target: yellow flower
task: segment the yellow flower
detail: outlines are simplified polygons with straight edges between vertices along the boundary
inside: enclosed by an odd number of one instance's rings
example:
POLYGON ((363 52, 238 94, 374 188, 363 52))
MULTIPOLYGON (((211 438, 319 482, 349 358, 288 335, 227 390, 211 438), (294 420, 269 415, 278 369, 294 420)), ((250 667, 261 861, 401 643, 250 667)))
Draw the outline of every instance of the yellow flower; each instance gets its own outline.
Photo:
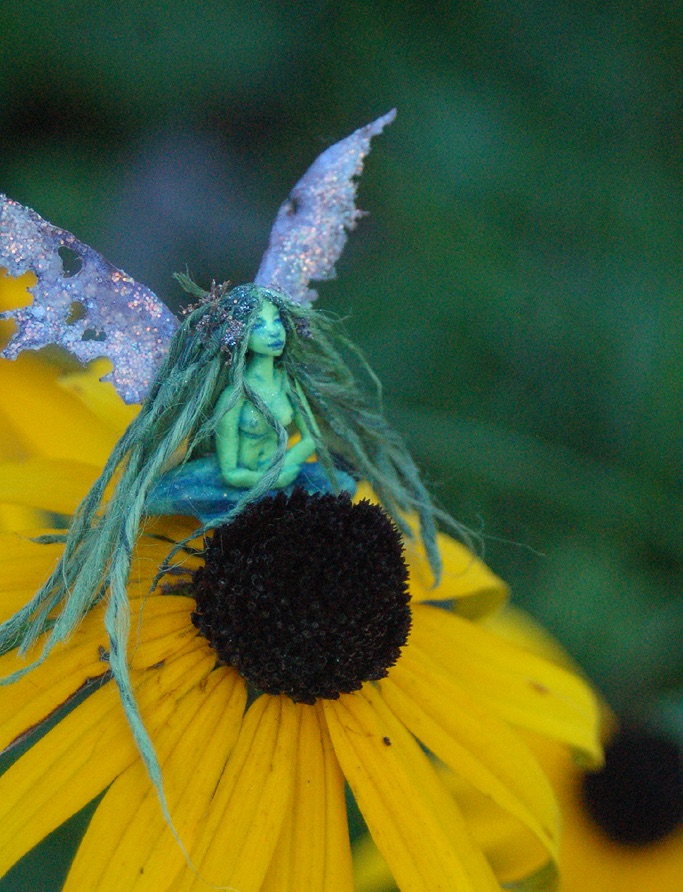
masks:
MULTIPOLYGON (((645 889, 655 889, 659 892, 680 892, 683 874, 683 756, 674 743, 645 728, 626 724, 622 726, 604 702, 601 706, 603 735, 606 740, 606 763, 600 772, 588 771, 555 741, 536 736, 529 738, 531 747, 552 783, 562 815, 562 834, 559 855, 562 892, 641 892, 645 889)), ((564 666, 571 666, 570 659, 556 642, 520 611, 508 608, 488 620, 487 624, 508 640, 525 643, 536 651, 564 666)))
MULTIPOLYGON (((614 715, 603 705, 605 734, 609 739, 606 768, 596 773, 585 770, 562 744, 539 735, 524 735, 554 787, 562 817, 562 832, 559 850, 559 869, 562 892, 641 892, 647 888, 663 892, 679 892, 683 875, 683 827, 681 823, 681 757, 672 745, 643 730, 618 729, 614 715), (593 816, 599 806, 599 821, 593 816)), ((441 767, 441 778, 459 801, 474 836, 501 879, 511 879, 517 870, 511 860, 520 865, 526 857, 534 860, 527 842, 502 815, 492 802, 465 784, 454 772, 441 767)), ((507 608, 484 622, 509 641, 516 641, 566 666, 570 662, 565 652, 522 612, 507 608)), ((354 844, 354 871, 358 892, 388 892, 395 888, 389 870, 371 839, 366 834, 354 844)))
MULTIPOLYGON (((296 704, 285 695, 256 693, 233 666, 221 664, 202 629, 194 597, 201 557, 191 553, 150 595, 149 587, 170 545, 192 532, 192 522, 177 517, 151 520, 137 546, 129 587, 133 620, 129 656, 133 689, 160 760, 169 809, 186 855, 162 815, 158 798, 133 742, 116 687, 109 677, 102 605, 94 606, 70 641, 56 647, 46 662, 12 685, 0 687, 0 751, 22 738, 78 692, 87 695, 0 777, 0 875, 67 818, 105 791, 70 869, 65 889, 206 889, 208 883, 240 890, 344 890, 353 888, 344 788, 345 779, 400 889, 496 891, 502 879, 516 879, 558 857, 558 812, 551 786, 517 729, 527 729, 579 749, 589 761, 600 761, 596 703, 579 678, 488 630, 483 621, 506 597, 505 586, 460 544, 440 536, 444 572, 441 584, 432 589, 426 561, 416 546, 406 543, 412 623, 409 639, 385 677, 334 698, 296 704), (485 857, 457 803, 423 747, 452 769, 463 783, 494 803, 529 843, 521 860, 512 852, 504 875, 485 857)), ((131 415, 109 385, 99 384, 92 370, 59 379, 50 365, 29 357, 14 364, 0 362, 4 417, 21 447, 0 462, 0 502, 26 510, 23 532, 12 526, 0 535, 0 621, 10 616, 29 599, 55 563, 61 545, 32 542, 46 516, 71 516, 131 415)), ((0 657, 0 678, 20 668, 25 660, 12 651, 0 657)), ((353 566, 339 566, 340 578, 355 579, 353 566)))
MULTIPOLYGON (((563 879, 562 892, 641 892, 645 889, 655 889, 659 892, 680 892, 683 875, 683 825, 673 828, 660 839, 641 844, 610 838, 593 818, 587 809, 584 787, 586 777, 581 768, 572 762, 560 748, 546 742, 535 747, 538 758, 552 781, 563 814, 563 832, 560 851, 560 866, 563 879)), ((637 820, 647 823, 646 815, 640 815, 637 820)), ((650 778, 643 776, 642 783, 647 784, 650 778)), ((628 800, 622 804, 629 807, 628 800)))

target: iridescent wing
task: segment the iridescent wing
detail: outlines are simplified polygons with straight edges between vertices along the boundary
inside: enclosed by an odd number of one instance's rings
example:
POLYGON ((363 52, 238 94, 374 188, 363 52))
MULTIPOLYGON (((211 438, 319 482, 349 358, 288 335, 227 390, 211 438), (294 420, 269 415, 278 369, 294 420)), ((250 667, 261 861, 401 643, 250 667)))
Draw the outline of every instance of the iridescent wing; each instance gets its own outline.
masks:
POLYGON ((105 378, 111 380, 123 399, 130 404, 143 400, 167 350, 169 342, 179 322, 155 294, 112 265, 96 251, 76 239, 72 234, 45 221, 36 212, 0 194, 0 264, 14 277, 31 270, 39 281, 30 289, 34 299, 30 306, 3 314, 16 320, 17 330, 2 355, 13 360, 25 349, 38 349, 49 344, 61 345, 83 362, 104 356, 112 360, 114 368, 105 378))
MULTIPOLYGON (((14 360, 23 349, 38 349, 49 344, 59 344, 84 362, 103 356, 111 359, 115 367, 107 376, 127 403, 143 401, 179 322, 155 294, 115 267, 93 249, 77 240, 72 234, 45 221, 36 212, 0 194, 0 263, 13 277, 32 270, 38 283, 30 289, 34 299, 30 306, 0 315, 14 319, 18 329, 1 355, 14 360)), ((255 283, 279 288, 300 304, 309 304, 318 296, 308 282, 333 278, 335 264, 361 212, 355 208, 356 182, 373 137, 395 118, 395 109, 322 152, 296 185, 278 212, 255 283)))
POLYGON ((256 284, 275 287, 283 291, 295 302, 307 305, 317 298, 317 292, 309 287, 310 280, 327 280, 335 277, 334 265, 341 254, 347 239, 347 232, 353 229, 361 213, 355 208, 356 178, 362 171, 364 158, 370 147, 370 140, 392 122, 396 113, 394 109, 329 148, 318 157, 299 181, 280 208, 270 235, 270 241, 255 279, 256 284))

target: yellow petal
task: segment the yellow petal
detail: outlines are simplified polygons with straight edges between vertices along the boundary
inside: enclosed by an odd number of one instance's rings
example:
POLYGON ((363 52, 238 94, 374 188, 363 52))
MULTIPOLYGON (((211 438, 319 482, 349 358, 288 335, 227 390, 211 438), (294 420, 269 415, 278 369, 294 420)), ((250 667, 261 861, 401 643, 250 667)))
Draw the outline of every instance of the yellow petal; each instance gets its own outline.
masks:
POLYGON ((32 295, 28 289, 33 287, 37 283, 37 279, 34 273, 28 272, 16 277, 10 275, 5 268, 0 267, 0 311, 19 308, 29 305, 32 301, 32 295))
POLYGON ((48 515, 43 511, 23 506, 19 506, 8 504, 0 504, 0 531, 23 530, 35 529, 44 526, 48 520, 48 515))
POLYGON ((473 618, 482 616, 498 608, 508 597, 508 587, 486 565, 461 543, 444 534, 438 534, 438 545, 443 564, 442 576, 438 586, 432 588, 433 578, 423 550, 416 540, 406 542, 405 551, 410 573, 410 591, 413 601, 418 602, 426 600, 453 600, 457 602, 457 613, 473 618))
POLYGON ((58 366, 49 363, 38 356, 24 353, 15 361, 0 360, 0 392, 3 396, 0 411, 4 429, 10 430, 23 449, 25 455, 70 461, 84 460, 100 466, 106 461, 118 438, 116 433, 97 419, 76 397, 59 387, 57 380, 61 372, 58 366))
MULTIPOLYGON (((437 540, 443 564, 442 576, 438 586, 433 586, 434 579, 419 534, 419 524, 413 515, 405 518, 414 533, 414 539, 404 539, 405 556, 410 574, 409 587, 413 602, 428 600, 456 600, 458 613, 473 618, 485 615, 496 609, 507 599, 509 592, 504 582, 498 577, 468 548, 448 535, 438 533, 437 540)), ((379 505, 379 499, 366 482, 360 482, 354 497, 355 502, 365 499, 379 505)))
MULTIPOLYGON (((473 836, 485 854, 495 873, 501 883, 515 883, 536 873, 539 869, 549 864, 547 847, 543 847, 528 831, 525 826, 498 807, 494 802, 444 766, 438 771, 444 783, 457 799, 473 836)), ((557 873, 557 862, 552 858, 552 868, 557 873)))
MULTIPOLYGON (((444 766, 437 766, 437 771, 444 784, 455 796, 474 839, 484 853, 498 879, 506 887, 537 872, 540 866, 546 863, 547 853, 519 822, 513 819, 487 797, 480 793, 444 766)), ((353 865, 356 892, 389 892, 394 886, 389 869, 369 834, 365 834, 353 845, 353 865)))
POLYGON ((64 719, 0 777, 0 823, 3 829, 0 839, 0 876, 4 874, 16 861, 49 833, 101 792, 119 773, 137 758, 137 752, 130 732, 121 721, 114 720, 119 709, 118 692, 111 682, 92 695, 64 719))
MULTIPOLYGON (((159 537, 168 550, 168 543, 186 539, 194 533, 198 526, 198 521, 188 517, 176 516, 147 517, 145 528, 145 533, 152 537, 159 537)), ((191 546, 201 549, 204 541, 200 538, 193 542, 191 546)))
POLYGON ((374 838, 400 889, 430 892, 474 892, 499 891, 499 886, 489 866, 472 841, 465 823, 454 801, 439 780, 433 767, 417 743, 382 701, 380 694, 369 684, 359 694, 341 695, 339 701, 324 701, 323 706, 333 744, 342 769, 374 838))
MULTIPOLYGON (((102 659, 101 648, 106 642, 101 608, 86 619, 67 645, 59 645, 47 661, 13 684, 0 686, 0 751, 38 724, 62 705, 89 680, 100 677, 108 671, 108 663, 102 659)), ((0 657, 0 679, 24 667, 34 654, 20 658, 14 650, 0 657)))
POLYGON ((31 540, 33 536, 58 534, 65 532, 49 529, 30 530, 30 534, 14 532, 0 533, 0 577, 2 581, 2 590, 26 587, 34 590, 54 568, 63 549, 62 544, 41 544, 31 540))
MULTIPOLYGON (((106 655, 109 644, 104 627, 103 608, 99 605, 88 614, 70 640, 57 646, 46 661, 12 684, 0 686, 0 751, 30 730, 62 705, 86 683, 107 673, 109 668, 106 655)), ((197 650, 197 659, 203 660, 210 667, 215 658, 205 640, 198 635, 190 620, 190 612, 194 605, 193 599, 171 596, 157 596, 144 603, 141 618, 139 606, 133 605, 131 639, 129 643, 132 670, 156 669, 164 663, 186 658, 187 654, 197 650)), ((0 657, 0 679, 22 668, 39 653, 46 636, 42 636, 30 653, 20 658, 16 649, 0 657)))
MULTIPOLYGON (((196 529, 196 525, 189 529, 173 523, 174 518, 163 518, 164 523, 152 526, 152 530, 157 530, 156 535, 150 531, 150 524, 146 525, 143 535, 138 539, 131 566, 131 581, 129 585, 129 597, 146 597, 149 593, 151 582, 156 576, 160 566, 168 556, 174 542, 185 538, 196 529)), ((189 574, 202 564, 201 558, 180 551, 173 560, 174 569, 172 576, 167 577, 165 581, 172 584, 184 581, 180 573, 189 574)), ((202 543, 193 543, 193 547, 202 547, 202 543)))
POLYGON ((37 585, 30 588, 24 587, 13 589, 3 589, 0 593, 0 622, 3 622, 11 617, 27 604, 35 593, 37 585))
POLYGON ((6 620, 28 603, 41 583, 45 581, 54 568, 63 549, 62 544, 41 545, 31 540, 28 535, 36 535, 51 534, 55 531, 38 528, 26 534, 10 533, 0 533, 0 623, 6 620))
MULTIPOLYGON (((0 840, 0 876, 38 842, 97 795, 139 757, 115 685, 110 681, 91 695, 52 729, 0 777, 0 826, 4 827, 0 840)), ((194 652, 161 668, 133 674, 133 681, 144 722, 153 738, 172 712, 178 700, 189 690, 199 684, 212 668, 204 655, 194 652)))
POLYGON ((343 777, 332 747, 324 718, 319 706, 303 708, 296 759, 296 775, 291 807, 286 816, 274 855, 261 892, 299 892, 304 889, 319 892, 353 892, 353 882, 343 777))
POLYGON ((424 605, 416 605, 410 642, 423 653, 427 654, 460 684, 509 722, 564 742, 580 750, 595 764, 600 764, 602 752, 599 740, 599 712, 596 701, 589 687, 578 677, 536 655, 505 640, 476 624, 444 610, 424 605))
POLYGON ((172 888, 179 891, 189 889, 206 890, 207 883, 236 889, 240 892, 259 892, 277 842, 286 811, 290 807, 294 775, 294 764, 300 718, 303 707, 297 706, 284 696, 263 695, 248 710, 237 743, 213 798, 207 819, 190 854, 199 872, 199 877, 187 872, 172 888))
POLYGON ((111 382, 99 380, 112 370, 112 361, 105 359, 95 359, 85 369, 61 376, 57 382, 59 387, 71 394, 107 428, 119 437, 139 412, 140 407, 136 405, 126 405, 111 382))
MULTIPOLYGON (((164 891, 182 873, 190 870, 180 847, 163 818, 157 795, 142 763, 138 760, 116 779, 98 807, 79 848, 65 885, 64 892, 96 889, 100 892, 164 891)), ((168 804, 176 828, 186 848, 191 849, 200 824, 238 735, 246 700, 245 684, 235 671, 220 667, 208 677, 205 685, 193 688, 176 706, 155 742, 162 770, 168 804)))
POLYGON ((195 607, 195 600, 188 597, 161 595, 133 604, 131 610, 131 628, 129 646, 129 659, 131 667, 140 668, 156 665, 178 654, 180 650, 194 641, 199 649, 208 646, 206 640, 200 637, 190 618, 191 614, 195 607))
MULTIPOLYGON (((32 296, 28 289, 36 284, 37 280, 35 275, 30 272, 18 277, 11 277, 4 268, 0 267, 0 311, 19 308, 29 305, 32 300, 32 296)), ((0 320, 0 348, 4 347, 16 327, 14 322, 10 320, 0 320)))
POLYGON ((408 646, 404 650, 397 664, 380 686, 384 699, 397 716, 428 749, 481 792, 518 819, 534 834, 553 857, 557 857, 559 842, 559 811, 549 782, 532 754, 518 735, 464 689, 441 671, 438 665, 423 654, 408 646))
MULTIPOLYGON (((33 541, 35 537, 64 534, 63 530, 39 528, 20 533, 12 532, 0 534, 0 622, 9 617, 28 602, 38 588, 48 577, 55 567, 63 549, 63 544, 43 544, 33 541)), ((151 620, 156 613, 162 616, 172 613, 185 613, 188 617, 194 608, 194 599, 186 598, 176 601, 163 600, 163 605, 155 603, 158 595, 150 597, 150 584, 170 547, 169 542, 157 542, 143 538, 138 544, 133 560, 128 595, 135 611, 135 601, 144 600, 145 615, 151 620)), ((185 557, 188 573, 200 563, 199 558, 185 557)), ((174 575, 169 581, 178 581, 178 577, 174 575)), ((165 634, 170 630, 161 628, 161 633, 165 634)), ((152 639, 151 627, 147 638, 152 639)))
POLYGON ((210 648, 198 647, 193 640, 171 658, 166 660, 160 665, 154 665, 141 669, 131 668, 131 680, 143 719, 150 732, 156 727, 161 725, 176 702, 195 686, 203 684, 215 666, 215 654, 210 648))
POLYGON ((81 462, 38 458, 19 462, 5 462, 0 464, 0 499, 4 502, 28 506, 63 514, 72 514, 75 510, 99 475, 99 467, 81 462))

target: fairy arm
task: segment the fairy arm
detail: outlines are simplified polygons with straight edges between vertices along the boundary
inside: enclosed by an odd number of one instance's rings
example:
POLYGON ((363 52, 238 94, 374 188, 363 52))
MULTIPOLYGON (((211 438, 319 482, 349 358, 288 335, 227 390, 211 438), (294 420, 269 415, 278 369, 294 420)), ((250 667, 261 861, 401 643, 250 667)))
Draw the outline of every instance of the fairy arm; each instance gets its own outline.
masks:
MULTIPOLYGON (((216 427, 215 445, 222 478, 227 485, 239 488, 248 488, 257 484, 263 475, 263 470, 246 468, 240 462, 241 445, 243 433, 240 429, 240 415, 245 401, 241 399, 221 414, 221 400, 216 408, 220 417, 216 427)), ((293 422, 302 438, 287 450, 281 472, 273 488, 282 488, 290 484, 297 476, 303 462, 315 452, 315 439, 310 430, 317 431, 315 420, 299 384, 294 382, 299 403, 294 407, 293 422)))
POLYGON ((283 488, 294 482, 300 472, 302 464, 315 452, 315 442, 310 432, 307 420, 302 413, 295 408, 293 418, 293 422, 302 438, 287 450, 282 469, 274 488, 283 488))
POLYGON ((274 488, 284 488, 294 481, 298 475, 302 465, 315 451, 315 441, 310 431, 311 426, 315 423, 303 394, 297 385, 297 391, 304 404, 308 417, 296 408, 294 408, 293 421, 302 438, 287 450, 283 467, 277 482, 274 488))
POLYGON ((303 412, 295 406, 293 419, 294 423, 302 438, 288 450, 285 460, 284 469, 299 466, 315 452, 315 441, 312 431, 318 433, 315 421, 305 396, 298 382, 294 382, 294 387, 304 411, 303 412))
MULTIPOLYGON (((215 436, 215 445, 222 478, 227 485, 237 488, 249 488, 257 484, 263 476, 263 471, 246 468, 239 464, 240 441, 241 433, 239 427, 240 414, 244 400, 239 400, 237 404, 224 413, 217 424, 215 436)), ((295 419, 295 423, 302 433, 302 440, 288 451, 283 468, 273 488, 282 488, 290 484, 298 474, 301 463, 312 453, 315 447, 306 427, 299 427, 299 420, 295 419)))

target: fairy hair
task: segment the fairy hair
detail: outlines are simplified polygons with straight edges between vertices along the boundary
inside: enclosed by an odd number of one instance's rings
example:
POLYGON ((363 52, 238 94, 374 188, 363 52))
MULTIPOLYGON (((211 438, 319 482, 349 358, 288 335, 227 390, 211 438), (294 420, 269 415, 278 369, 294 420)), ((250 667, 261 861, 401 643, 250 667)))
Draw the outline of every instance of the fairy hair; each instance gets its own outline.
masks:
POLYGON ((215 286, 210 293, 201 290, 185 276, 178 276, 183 286, 202 298, 181 323, 141 410, 116 445, 101 474, 74 515, 62 557, 54 572, 23 610, 0 626, 0 653, 20 644, 24 651, 50 627, 49 649, 68 636, 91 606, 116 584, 125 588, 133 549, 145 514, 145 498, 178 450, 185 449, 185 461, 211 450, 220 396, 221 415, 244 396, 256 405, 279 436, 275 457, 263 477, 220 522, 225 522, 272 487, 282 467, 287 447, 287 432, 260 398, 247 386, 244 375, 249 335, 257 312, 265 299, 277 305, 287 332, 287 345, 281 361, 292 384, 290 397, 304 417, 310 417, 317 456, 335 487, 335 465, 342 465, 372 486, 380 502, 406 537, 413 535, 404 515, 418 514, 422 540, 436 579, 440 572, 440 559, 436 541, 435 508, 406 447, 382 415, 380 385, 359 352, 324 313, 291 302, 282 292, 254 285, 239 286, 228 292, 225 286, 215 286), (342 352, 352 352, 375 387, 373 400, 361 390, 342 352), (48 618, 62 600, 65 607, 56 619, 48 618), (118 476, 111 497, 105 502, 105 492, 118 476))
POLYGON ((180 275, 181 284, 200 299, 174 334, 166 357, 139 412, 116 445, 101 474, 74 515, 59 564, 28 604, 0 627, 0 654, 18 645, 23 653, 44 633, 50 633, 37 660, 1 681, 9 684, 43 661, 56 645, 68 638, 93 604, 107 597, 105 624, 110 640, 109 663, 136 741, 159 796, 167 820, 172 824, 165 801, 160 767, 133 694, 127 658, 130 617, 127 587, 133 552, 145 515, 145 502, 152 487, 180 451, 186 461, 213 450, 213 436, 221 416, 244 397, 255 405, 277 434, 278 444, 272 461, 260 480, 222 517, 198 528, 190 538, 173 546, 156 579, 162 576, 176 553, 193 538, 222 523, 229 523, 248 504, 272 489, 282 469, 287 452, 288 432, 245 380, 249 335, 263 301, 277 305, 287 334, 286 348, 280 360, 290 381, 290 398, 303 417, 308 419, 319 460, 336 490, 335 466, 342 466, 371 485, 384 508, 405 536, 413 537, 405 515, 417 514, 421 537, 436 580, 440 573, 440 559, 436 541, 435 507, 403 442, 383 418, 379 383, 359 353, 325 314, 291 302, 282 292, 251 284, 227 290, 227 286, 214 286, 208 294, 180 275), (368 395, 360 388, 344 355, 351 351, 373 385, 374 394, 368 395))

